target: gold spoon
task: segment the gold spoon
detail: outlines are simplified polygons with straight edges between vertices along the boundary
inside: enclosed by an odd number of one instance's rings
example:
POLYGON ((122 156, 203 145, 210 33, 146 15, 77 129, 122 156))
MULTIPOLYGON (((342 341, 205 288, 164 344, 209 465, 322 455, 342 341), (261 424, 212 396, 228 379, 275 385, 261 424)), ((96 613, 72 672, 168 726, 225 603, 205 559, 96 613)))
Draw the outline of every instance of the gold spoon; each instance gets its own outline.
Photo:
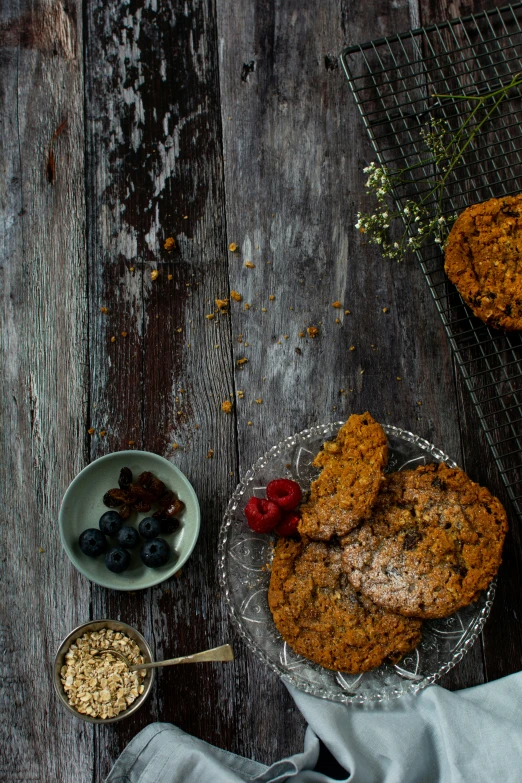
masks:
POLYGON ((127 665, 129 672, 159 667, 188 663, 195 663, 209 661, 232 661, 234 658, 233 648, 228 644, 227 644, 191 655, 155 662, 132 665, 128 659, 120 651, 110 648, 103 650, 96 651, 93 656, 105 654, 112 654, 121 659, 127 665))

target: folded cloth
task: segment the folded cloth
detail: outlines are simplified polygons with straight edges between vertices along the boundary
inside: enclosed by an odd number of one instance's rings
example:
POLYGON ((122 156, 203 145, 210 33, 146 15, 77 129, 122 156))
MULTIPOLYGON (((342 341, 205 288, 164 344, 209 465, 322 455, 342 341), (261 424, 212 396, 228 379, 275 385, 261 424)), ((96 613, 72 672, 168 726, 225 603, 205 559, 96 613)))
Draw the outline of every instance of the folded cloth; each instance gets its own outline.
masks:
POLYGON ((314 770, 319 756, 319 737, 347 773, 343 780, 352 783, 522 783, 522 672, 491 683, 452 693, 438 686, 431 686, 418 694, 377 704, 361 705, 343 705, 315 698, 289 686, 290 692, 308 723, 303 751, 268 767, 217 748, 190 736, 171 724, 152 723, 133 739, 117 761, 106 783, 284 783, 334 783, 334 779, 314 770))

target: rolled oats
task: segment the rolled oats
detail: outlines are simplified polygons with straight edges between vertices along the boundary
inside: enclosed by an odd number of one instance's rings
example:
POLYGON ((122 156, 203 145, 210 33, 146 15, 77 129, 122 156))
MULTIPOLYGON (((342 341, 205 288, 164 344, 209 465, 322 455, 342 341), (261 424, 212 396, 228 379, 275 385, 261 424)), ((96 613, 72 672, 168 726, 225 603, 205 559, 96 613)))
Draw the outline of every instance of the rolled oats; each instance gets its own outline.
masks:
POLYGON ((147 674, 145 670, 129 672, 126 664, 111 653, 95 656, 95 652, 111 648, 120 651, 132 665, 143 663, 144 659, 137 644, 123 633, 109 629, 102 630, 87 632, 72 643, 65 656, 65 662, 61 669, 61 681, 69 703, 78 712, 92 717, 106 719, 114 717, 131 705, 144 690, 143 680, 147 674))

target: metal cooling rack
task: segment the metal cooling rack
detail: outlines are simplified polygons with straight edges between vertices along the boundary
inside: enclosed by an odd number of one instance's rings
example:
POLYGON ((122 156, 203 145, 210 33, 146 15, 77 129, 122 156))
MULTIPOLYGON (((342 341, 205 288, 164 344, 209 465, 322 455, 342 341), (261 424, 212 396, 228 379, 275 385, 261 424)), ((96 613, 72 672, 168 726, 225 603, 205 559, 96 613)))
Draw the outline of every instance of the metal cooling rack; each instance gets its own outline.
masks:
MULTIPOLYGON (((349 47, 341 55, 342 63, 379 162, 393 169, 409 166, 425 158, 427 150, 420 133, 432 116, 446 119, 451 130, 458 128, 470 109, 470 102, 431 98, 433 93, 478 95, 509 83, 512 77, 522 70, 522 7, 520 3, 349 47)), ((444 273, 442 251, 433 244, 421 250, 417 255, 498 467, 518 516, 522 519, 522 333, 505 333, 488 327, 473 315, 444 273)), ((512 90, 477 134, 453 175, 443 207, 446 214, 458 212, 473 203, 522 191, 522 99, 519 89, 512 90)), ((407 198, 414 198, 423 192, 422 180, 433 175, 433 167, 421 167, 413 170, 411 183, 393 192, 397 207, 401 210, 407 198)))

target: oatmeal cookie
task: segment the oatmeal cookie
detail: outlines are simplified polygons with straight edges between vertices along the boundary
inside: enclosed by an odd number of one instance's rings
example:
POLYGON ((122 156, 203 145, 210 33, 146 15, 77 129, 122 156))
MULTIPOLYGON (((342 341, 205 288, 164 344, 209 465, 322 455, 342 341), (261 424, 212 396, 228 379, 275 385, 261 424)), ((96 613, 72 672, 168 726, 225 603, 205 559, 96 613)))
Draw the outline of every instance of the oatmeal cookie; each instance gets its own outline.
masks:
POLYGON ((368 516, 384 481, 383 469, 387 462, 387 438, 381 426, 367 412, 361 415, 352 415, 339 431, 335 440, 326 442, 314 461, 313 466, 322 468, 321 475, 312 483, 308 502, 301 507, 302 516, 299 526, 299 533, 315 540, 330 540, 333 535, 345 535, 368 516))
POLYGON ((506 513, 500 502, 486 489, 471 481, 462 470, 450 468, 441 462, 389 475, 371 518, 343 539, 343 566, 351 583, 379 606, 406 616, 425 618, 446 617, 477 599, 481 591, 487 587, 499 568, 503 543, 507 529, 506 513))
POLYGON ((353 673, 360 673, 378 667, 386 660, 396 662, 419 643, 421 638, 421 622, 380 609, 352 588, 341 567, 342 550, 339 544, 280 538, 277 543, 272 568, 268 599, 275 624, 285 640, 295 652, 328 669, 353 673))
POLYGON ((522 194, 514 196, 492 199, 465 209, 457 219, 449 235, 445 249, 445 271, 475 315, 492 327, 511 331, 522 329, 522 194))

